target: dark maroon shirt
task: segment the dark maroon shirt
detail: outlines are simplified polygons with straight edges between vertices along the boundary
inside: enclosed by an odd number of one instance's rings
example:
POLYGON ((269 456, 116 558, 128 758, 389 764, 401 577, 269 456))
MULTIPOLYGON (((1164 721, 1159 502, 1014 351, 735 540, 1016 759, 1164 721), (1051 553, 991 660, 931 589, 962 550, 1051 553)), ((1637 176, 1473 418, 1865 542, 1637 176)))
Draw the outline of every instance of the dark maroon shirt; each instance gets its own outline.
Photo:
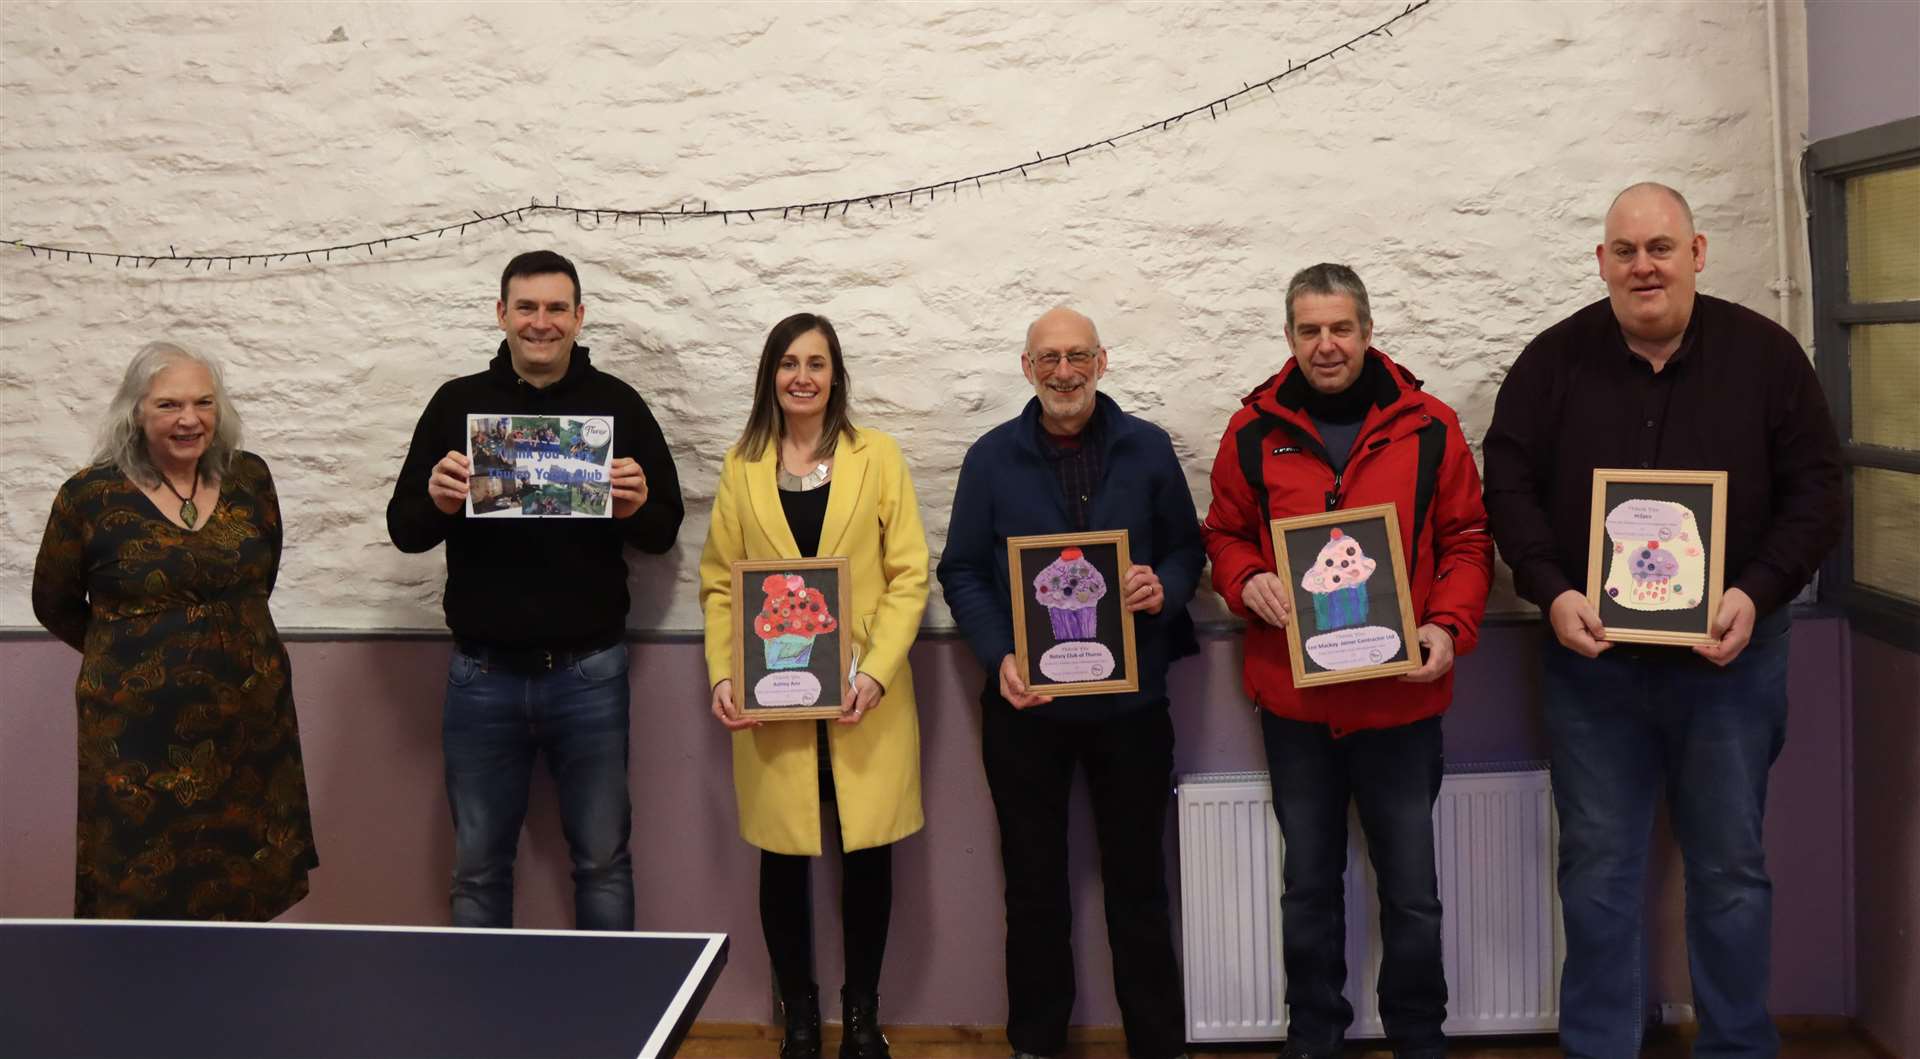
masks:
POLYGON ((1746 592, 1762 616, 1791 600, 1839 538, 1845 517, 1840 448, 1823 393, 1807 355, 1789 332, 1752 310, 1701 294, 1679 349, 1659 373, 1628 347, 1607 299, 1591 304, 1542 333, 1521 353, 1501 387, 1484 445, 1485 499, 1495 540, 1522 596, 1544 609, 1567 588, 1584 591, 1588 557, 1592 471, 1602 467, 1728 471, 1725 585, 1746 592))
POLYGON ((1102 456, 1097 423, 1098 409, 1080 433, 1070 436, 1056 436, 1039 427, 1042 452, 1053 466, 1061 486, 1067 509, 1073 519, 1076 531, 1088 531, 1093 496, 1102 474, 1102 456))

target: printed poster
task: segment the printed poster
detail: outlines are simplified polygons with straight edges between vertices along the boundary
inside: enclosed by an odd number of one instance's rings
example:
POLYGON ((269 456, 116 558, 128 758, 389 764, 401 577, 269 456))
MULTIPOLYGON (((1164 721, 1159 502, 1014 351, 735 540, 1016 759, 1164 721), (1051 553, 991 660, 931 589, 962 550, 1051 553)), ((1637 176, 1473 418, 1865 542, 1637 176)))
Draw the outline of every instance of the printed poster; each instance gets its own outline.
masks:
POLYGON ((467 454, 472 466, 468 499, 468 516, 486 518, 605 518, 610 516, 610 467, 612 459, 613 421, 611 416, 529 416, 498 414, 468 415, 467 454))

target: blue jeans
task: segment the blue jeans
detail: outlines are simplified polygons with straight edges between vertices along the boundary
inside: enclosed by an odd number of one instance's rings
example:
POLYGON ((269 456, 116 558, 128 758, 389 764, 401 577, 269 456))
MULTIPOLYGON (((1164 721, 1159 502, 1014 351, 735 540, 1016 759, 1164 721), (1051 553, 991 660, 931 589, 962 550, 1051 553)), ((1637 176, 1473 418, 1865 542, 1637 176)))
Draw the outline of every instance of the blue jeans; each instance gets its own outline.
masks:
POLYGON ((1441 719, 1437 716, 1394 728, 1364 730, 1336 739, 1326 725, 1290 720, 1262 711, 1261 718, 1276 813, 1284 841, 1282 932, 1290 1042, 1337 1055, 1355 1013, 1343 993, 1346 982, 1344 876, 1347 861, 1349 804, 1357 810, 1377 880, 1383 953, 1378 992, 1383 1025, 1397 1057, 1444 1055, 1447 992, 1442 953, 1442 911, 1437 888, 1432 810, 1443 775, 1441 719))
POLYGON ((543 751, 556 786, 563 830, 573 866, 576 927, 591 930, 632 930, 634 922, 634 897, 628 840, 632 821, 627 776, 629 719, 628 648, 622 643, 537 675, 507 672, 456 650, 450 666, 443 724, 446 783, 456 837, 451 893, 452 918, 456 926, 511 927, 513 909, 513 869, 535 755, 543 751))
POLYGON ((1790 615, 1784 607, 1758 622, 1751 643, 1731 665, 1720 669, 1680 647, 1618 645, 1595 660, 1585 659, 1548 638, 1544 670, 1545 715, 1560 833, 1558 877, 1567 945, 1562 981, 1560 1041, 1568 1056, 1601 1059, 1638 1056, 1648 1013, 1643 932, 1644 882, 1651 828, 1663 786, 1684 866, 1687 944, 1699 1033, 1694 1056, 1772 1057, 1780 1043, 1767 1009, 1770 960, 1771 886, 1764 863, 1762 826, 1768 771, 1785 742, 1790 615))

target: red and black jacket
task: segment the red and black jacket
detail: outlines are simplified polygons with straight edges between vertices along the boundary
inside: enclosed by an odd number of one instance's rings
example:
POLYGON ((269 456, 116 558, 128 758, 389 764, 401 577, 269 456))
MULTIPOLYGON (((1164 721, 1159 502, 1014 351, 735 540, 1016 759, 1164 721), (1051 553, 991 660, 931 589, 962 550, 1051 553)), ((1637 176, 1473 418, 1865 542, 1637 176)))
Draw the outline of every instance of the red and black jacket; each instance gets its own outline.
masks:
POLYGON ((1213 499, 1202 528, 1215 588, 1235 614, 1250 619, 1244 661, 1244 690, 1261 707, 1285 718, 1329 725, 1334 735, 1411 723, 1443 712, 1451 701, 1452 673, 1429 685, 1382 679, 1302 689, 1293 688, 1285 632, 1250 616, 1240 589, 1255 574, 1277 570, 1268 520, 1384 503, 1396 504, 1417 622, 1439 626, 1451 632, 1457 656, 1475 647, 1490 585, 1493 549, 1476 468, 1453 409, 1421 390, 1420 380, 1371 347, 1368 364, 1354 385, 1371 387, 1372 401, 1343 472, 1336 474, 1319 434, 1304 408, 1310 386, 1293 361, 1247 396, 1227 427, 1211 472, 1213 499))

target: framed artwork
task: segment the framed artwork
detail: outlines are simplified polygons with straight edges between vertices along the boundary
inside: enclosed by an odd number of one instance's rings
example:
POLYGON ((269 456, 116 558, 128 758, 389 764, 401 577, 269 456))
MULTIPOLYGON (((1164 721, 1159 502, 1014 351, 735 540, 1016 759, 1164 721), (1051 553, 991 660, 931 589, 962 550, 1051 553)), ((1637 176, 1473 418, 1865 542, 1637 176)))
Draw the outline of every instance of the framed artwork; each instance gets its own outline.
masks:
POLYGON ((1601 469, 1593 471, 1587 597, 1605 628, 1607 641, 1679 645, 1712 643, 1711 626, 1718 612, 1723 586, 1727 474, 1723 471, 1601 469))
POLYGON ((1399 675, 1418 668, 1421 661, 1396 507, 1389 503, 1276 520, 1270 523, 1278 571, 1290 590, 1294 618, 1286 627, 1293 684, 1301 688, 1399 675))
POLYGON ((1139 683, 1133 616, 1124 608, 1123 577, 1130 563, 1127 532, 1120 530, 1008 538, 1007 544, 1016 662, 1031 691, 1054 697, 1138 691, 1139 683))
POLYGON ((732 675, 736 703, 747 717, 775 720, 838 717, 850 700, 851 638, 843 625, 848 587, 848 562, 843 556, 812 559, 735 561, 732 565, 733 662, 732 675))

